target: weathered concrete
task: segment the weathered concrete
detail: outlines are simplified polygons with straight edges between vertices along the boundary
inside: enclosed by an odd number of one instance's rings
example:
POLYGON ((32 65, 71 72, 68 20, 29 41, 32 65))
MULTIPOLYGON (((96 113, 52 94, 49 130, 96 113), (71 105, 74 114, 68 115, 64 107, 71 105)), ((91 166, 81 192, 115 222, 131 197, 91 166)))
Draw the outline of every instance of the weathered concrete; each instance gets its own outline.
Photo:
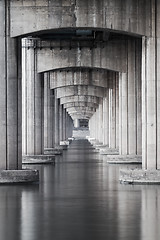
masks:
POLYGON ((73 119, 91 118, 89 125, 91 130, 91 136, 98 142, 114 147, 119 147, 120 155, 138 155, 142 153, 143 169, 156 170, 160 169, 160 129, 159 124, 160 120, 160 85, 158 80, 160 60, 159 55, 160 39, 160 1, 132 0, 128 1, 106 0, 95 1, 87 0, 67 0, 57 1, 21 0, 1 1, 0 3, 0 42, 2 47, 0 57, 1 88, 0 95, 1 110, 0 119, 0 132, 3 137, 1 147, 0 169, 21 169, 21 87, 20 46, 16 38, 12 39, 9 37, 24 36, 36 37, 34 40, 28 39, 24 50, 25 54, 23 60, 26 65, 24 73, 23 97, 23 150, 26 154, 31 153, 35 154, 43 151, 43 74, 53 74, 56 81, 53 86, 54 90, 54 127, 55 145, 59 145, 59 141, 72 135, 73 125, 73 119), (86 97, 89 98, 84 102, 97 104, 96 112, 86 111, 78 111, 70 113, 71 117, 65 111, 62 102, 68 100, 72 103, 86 97), (110 79, 101 73, 119 74, 119 84, 115 84, 113 75, 110 79), (95 78, 97 69, 101 74, 101 80, 99 75, 95 78), (109 81, 112 80, 112 86, 107 88, 109 81), (116 132, 119 124, 119 134, 116 132), (89 97, 95 98, 90 102, 89 97), (117 92, 119 86, 119 97, 117 92), (141 43, 141 36, 144 37, 141 43), (98 101, 94 101, 96 96, 98 101))
POLYGON ((21 126, 22 122, 21 109, 22 106, 21 101, 21 60, 20 41, 17 39, 11 39, 9 30, 10 23, 9 14, 9 1, 4 1, 0 1, 0 56, 0 72, 1 76, 0 81, 0 134, 1 138, 0 151, 0 169, 5 169, 9 170, 14 169, 22 169, 22 131, 21 126))
POLYGON ((94 114, 92 113, 82 113, 84 114, 80 113, 71 113, 70 115, 72 118, 74 120, 78 118, 81 119, 90 119, 90 117, 94 114))
POLYGON ((75 119, 74 122, 74 126, 75 128, 79 128, 80 127, 80 123, 79 119, 75 119))
POLYGON ((119 124, 117 123, 119 116, 119 108, 118 93, 119 89, 118 87, 119 83, 119 79, 116 73, 115 74, 113 77, 112 81, 109 82, 109 148, 114 148, 114 149, 118 148, 119 144, 119 128, 118 130, 119 124))
POLYGON ((72 107, 66 108, 66 110, 68 113, 77 112, 93 112, 94 113, 96 109, 92 107, 80 107, 76 106, 78 107, 72 107))
POLYGON ((69 47, 70 41, 62 41, 58 43, 52 42, 52 51, 48 45, 48 42, 43 41, 41 44, 41 48, 36 50, 38 51, 37 58, 38 59, 37 64, 37 69, 39 73, 42 72, 50 71, 58 69, 81 68, 94 68, 98 69, 98 68, 115 71, 126 72, 127 70, 127 66, 125 62, 127 52, 126 43, 125 39, 116 39, 111 41, 102 43, 97 43, 97 47, 93 48, 88 47, 80 48, 77 42, 77 47, 73 48, 69 51, 68 49, 69 47), (54 43, 56 45, 54 48, 54 43))
POLYGON ((119 77, 119 137, 120 135, 119 148, 120 154, 133 154, 137 155, 142 153, 142 147, 141 134, 142 130, 141 117, 141 111, 140 113, 141 105, 141 99, 139 93, 141 83, 140 76, 141 72, 141 68, 140 64, 138 64, 141 60, 141 42, 138 40, 127 41, 128 50, 131 54, 127 56, 128 60, 128 73, 121 73, 119 77))
POLYGON ((53 92, 54 91, 50 90, 50 77, 48 73, 44 73, 44 148, 53 148, 54 146, 54 142, 55 138, 54 133, 54 101, 53 92))
POLYGON ((54 148, 45 148, 44 150, 44 154, 47 155, 61 155, 62 154, 62 150, 60 149, 55 148, 57 149, 54 148))
MULTIPOLYGON (((142 164, 142 156, 134 155, 112 155, 114 154, 110 155, 108 153, 106 159, 107 163, 114 164, 142 164)), ((103 159, 104 161, 104 158, 103 159)))
POLYGON ((54 130, 55 140, 55 147, 56 149, 59 145, 60 139, 59 124, 59 100, 57 98, 57 89, 55 89, 54 92, 54 128, 55 132, 54 130))
POLYGON ((72 103, 67 103, 63 104, 64 108, 65 108, 69 109, 67 108, 77 107, 75 108, 80 107, 87 107, 96 109, 97 106, 98 108, 98 104, 97 104, 90 102, 70 102, 72 103))
POLYGON ((34 155, 26 155, 28 156, 23 156, 22 159, 22 163, 25 164, 51 164, 55 163, 55 155, 36 155, 38 156, 34 155))
POLYGON ((52 72, 50 72, 50 87, 51 89, 68 86, 77 85, 86 85, 97 86, 106 88, 107 86, 108 81, 107 81, 110 75, 109 76, 109 71, 101 69, 91 69, 83 68, 85 69, 79 68, 73 69, 71 68, 67 70, 59 70, 52 72))
POLYGON ((82 95, 80 96, 78 95, 76 96, 63 97, 60 99, 60 103, 63 104, 71 103, 82 102, 86 102, 91 103, 89 102, 96 104, 97 104, 98 107, 99 101, 99 97, 93 96, 86 96, 82 95))
POLYGON ((120 173, 120 179, 119 177, 120 183, 137 184, 160 184, 160 171, 158 170, 144 170, 137 169, 133 170, 121 170, 120 173))
POLYGON ((81 95, 88 96, 92 96, 103 97, 104 96, 104 92, 105 92, 104 88, 99 87, 87 86, 80 85, 78 86, 68 86, 55 89, 57 90, 57 98, 59 98, 71 96, 76 95, 80 96, 81 95))
POLYGON ((37 74, 37 54, 36 49, 32 49, 28 51, 26 47, 24 52, 26 60, 23 64, 23 120, 23 155, 39 155, 43 154, 44 146, 44 128, 43 130, 44 124, 44 102, 43 95, 44 97, 43 82, 43 75, 39 74, 37 74))
POLYGON ((48 30, 58 29, 63 28, 91 28, 108 29, 138 34, 143 35, 149 35, 150 31, 149 27, 151 15, 151 7, 149 3, 147 4, 145 0, 140 1, 136 0, 132 0, 130 1, 126 0, 120 1, 101 0, 97 1, 86 0, 68 1, 65 0, 61 1, 50 1, 46 0, 42 1, 36 0, 25 0, 25 2, 22 0, 19 1, 11 0, 11 16, 12 20, 11 25, 11 32, 12 36, 27 34, 31 34, 33 32, 48 30))
POLYGON ((0 184, 23 184, 21 183, 25 184, 29 183, 38 182, 39 180, 39 171, 35 170, 25 169, 21 170, 1 170, 0 173, 0 184))

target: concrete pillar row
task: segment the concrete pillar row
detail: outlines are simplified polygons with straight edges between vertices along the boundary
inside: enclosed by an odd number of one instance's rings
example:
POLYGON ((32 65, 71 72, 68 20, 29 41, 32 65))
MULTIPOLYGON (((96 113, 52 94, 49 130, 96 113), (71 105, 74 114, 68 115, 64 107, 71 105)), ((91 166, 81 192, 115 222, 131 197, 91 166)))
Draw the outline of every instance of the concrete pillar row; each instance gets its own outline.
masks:
POLYGON ((44 148, 44 102, 43 75, 41 74, 37 74, 37 54, 36 49, 32 49, 28 50, 29 49, 25 48, 25 57, 26 61, 24 62, 25 66, 24 65, 25 73, 23 77, 23 101, 22 105, 24 109, 23 112, 23 135, 24 133, 23 140, 23 155, 39 155, 43 154, 44 148))
POLYGON ((127 40, 126 44, 128 49, 127 54, 127 69, 128 67, 127 73, 120 73, 119 78, 119 110, 120 108, 119 115, 119 151, 120 155, 141 155, 142 149, 142 145, 141 138, 142 140, 141 113, 141 75, 140 77, 141 71, 141 43, 139 39, 135 40, 127 40))
POLYGON ((48 73, 44 73, 44 148, 54 148, 54 113, 54 103, 53 90, 50 90, 50 76, 48 73))

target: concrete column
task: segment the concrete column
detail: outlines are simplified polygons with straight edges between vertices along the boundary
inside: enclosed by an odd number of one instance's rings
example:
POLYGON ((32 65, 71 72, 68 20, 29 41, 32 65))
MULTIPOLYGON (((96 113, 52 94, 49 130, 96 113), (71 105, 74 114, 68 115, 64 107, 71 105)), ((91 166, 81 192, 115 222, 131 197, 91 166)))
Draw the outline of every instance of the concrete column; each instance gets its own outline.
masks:
POLYGON ((53 90, 50 90, 50 77, 49 73, 44 73, 44 148, 53 148, 54 146, 54 105, 53 90))
POLYGON ((160 113, 160 99, 159 95, 160 87, 158 76, 160 63, 159 58, 157 60, 157 53, 160 48, 160 43, 159 39, 155 39, 155 37, 150 38, 144 37, 142 43, 142 163, 143 169, 160 169, 160 149, 159 145, 160 141, 160 131, 159 127, 160 121, 159 117, 160 113))
POLYGON ((99 105, 98 118, 98 122, 97 123, 99 128, 98 133, 98 141, 101 143, 103 143, 103 102, 101 99, 101 103, 99 105))
POLYGON ((54 92, 54 102, 55 100, 54 105, 54 126, 55 132, 54 130, 55 138, 55 147, 58 147, 60 143, 59 123, 59 100, 57 98, 57 89, 55 89, 54 92))
POLYGON ((20 51, 21 47, 21 44, 19 40, 10 38, 9 18, 9 11, 8 1, 1 0, 0 3, 0 65, 0 71, 1 75, 0 82, 0 134, 1 138, 0 151, 0 169, 4 169, 11 170, 21 169, 22 163, 22 147, 21 126, 22 122, 21 113, 21 60, 21 55, 20 51))
POLYGON ((109 145, 109 125, 108 127, 109 123, 109 90, 107 87, 106 91, 106 95, 103 99, 103 144, 105 145, 109 145))
POLYGON ((119 106, 116 104, 118 104, 117 89, 117 77, 116 72, 114 75, 113 73, 113 77, 110 81, 109 86, 109 147, 112 148, 116 148, 118 147, 117 144, 118 141, 117 141, 119 133, 118 134, 117 124, 116 120, 118 119, 118 112, 119 106))
POLYGON ((141 96, 140 98, 141 84, 140 76, 141 70, 141 65, 139 64, 141 60, 140 51, 141 53, 141 44, 139 39, 135 40, 128 39, 126 44, 128 49, 127 56, 127 73, 121 73, 119 77, 119 95, 120 99, 119 104, 120 104, 119 125, 120 138, 119 143, 119 151, 121 155, 136 155, 141 153, 141 145, 142 147, 141 138, 141 96))
POLYGON ((99 121, 98 117, 99 111, 99 107, 96 109, 94 123, 95 135, 95 139, 98 141, 99 136, 98 138, 99 129, 98 122, 99 121))
POLYGON ((74 122, 74 126, 75 128, 79 128, 80 126, 80 124, 79 119, 75 119, 74 122))
MULTIPOLYGON (((25 98, 23 97, 23 107, 24 109, 23 114, 25 111, 25 116, 23 116, 23 121, 26 121, 23 125, 23 133, 25 133, 23 139, 23 155, 38 155, 43 154, 44 148, 44 102, 43 95, 44 97, 43 82, 43 77, 41 74, 37 74, 36 67, 37 69, 37 54, 36 49, 32 48, 29 49, 25 48, 25 57, 26 59, 25 74, 23 78, 23 95, 25 98)), ((31 43, 34 44, 34 42, 31 43)))
POLYGON ((63 140, 66 140, 66 110, 63 106, 63 140))
POLYGON ((71 118, 68 114, 67 112, 66 117, 66 138, 68 138, 72 136, 73 124, 73 122, 71 118))
POLYGON ((59 101, 59 133, 60 141, 63 141, 64 140, 63 135, 63 107, 64 106, 60 105, 60 99, 59 101))
POLYGON ((115 99, 116 103, 116 127, 115 125, 116 129, 116 148, 119 149, 119 75, 117 72, 115 75, 115 95, 116 101, 115 99))

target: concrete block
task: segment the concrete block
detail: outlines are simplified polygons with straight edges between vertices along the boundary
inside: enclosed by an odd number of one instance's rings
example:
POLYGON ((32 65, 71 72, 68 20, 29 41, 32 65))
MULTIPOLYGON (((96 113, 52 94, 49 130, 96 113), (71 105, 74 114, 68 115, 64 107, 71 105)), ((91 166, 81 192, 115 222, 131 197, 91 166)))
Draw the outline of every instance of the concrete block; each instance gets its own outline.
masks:
POLYGON ((28 169, 25 169, 21 170, 1 170, 0 173, 0 184, 5 184, 22 183, 27 183, 38 182, 39 180, 39 171, 37 170, 28 169))
POLYGON ((120 170, 120 175, 119 179, 120 183, 135 184, 160 184, 160 170, 147 170, 135 169, 133 170, 120 170))
POLYGON ((55 162, 55 155, 25 155, 27 156, 23 156, 22 159, 22 164, 54 164, 55 162))
POLYGON ((142 156, 136 155, 107 155, 106 158, 107 163, 112 164, 142 164, 142 156))
POLYGON ((69 141, 60 141, 60 146, 68 146, 69 145, 69 141))
POLYGON ((61 155, 62 154, 62 150, 57 148, 45 148, 44 151, 44 155, 61 155))

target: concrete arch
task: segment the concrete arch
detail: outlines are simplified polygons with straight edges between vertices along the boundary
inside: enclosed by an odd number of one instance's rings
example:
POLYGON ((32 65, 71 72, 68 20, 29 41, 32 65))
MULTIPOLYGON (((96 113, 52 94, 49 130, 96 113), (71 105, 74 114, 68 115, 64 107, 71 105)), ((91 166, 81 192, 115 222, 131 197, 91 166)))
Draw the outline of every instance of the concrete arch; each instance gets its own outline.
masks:
POLYGON ((75 69, 71 68, 66 70, 60 71, 62 70, 57 70, 53 72, 50 72, 50 88, 52 89, 66 86, 81 85, 86 85, 97 86, 107 88, 109 79, 112 77, 113 73, 102 69, 95 69, 79 68, 75 69))
MULTIPOLYGON (((58 69, 71 68, 69 67, 76 68, 80 67, 93 68, 98 68, 120 72, 127 72, 127 57, 128 53, 127 44, 128 41, 137 41, 137 39, 131 38, 129 40, 125 39, 121 39, 113 40, 107 42, 101 43, 97 43, 97 46, 95 48, 85 47, 80 49, 78 46, 69 50, 69 42, 65 42, 63 43, 59 41, 53 42, 55 45, 51 50, 48 46, 48 41, 43 41, 40 48, 37 49, 37 70, 40 74, 40 72, 52 71, 58 69), (65 44, 64 46, 63 48, 63 44, 65 44)), ((26 41, 26 48, 28 43, 26 41)), ((32 51, 30 49, 26 51, 32 51)))
POLYGON ((90 119, 93 115, 93 113, 71 113, 69 114, 73 120, 76 119, 90 119))
POLYGON ((105 90, 104 88, 89 86, 84 86, 78 85, 80 86, 70 86, 59 88, 57 88, 57 98, 66 97, 76 95, 74 96, 78 95, 82 95, 93 96, 101 97, 105 96, 105 90))
POLYGON ((95 110, 98 106, 99 105, 94 103, 88 102, 71 102, 73 103, 69 103, 63 104, 63 107, 69 109, 67 108, 78 107, 88 107, 95 108, 95 110))
POLYGON ((86 107, 88 106, 84 107, 79 107, 81 106, 77 107, 73 107, 67 108, 65 109, 69 112, 74 112, 72 111, 77 112, 75 111, 80 112, 94 112, 97 110, 95 108, 91 107, 86 107))
POLYGON ((74 103, 81 102, 86 102, 95 104, 99 104, 99 97, 95 96, 83 96, 85 95, 80 96, 76 96, 72 95, 74 96, 62 97, 60 99, 60 104, 74 103))

